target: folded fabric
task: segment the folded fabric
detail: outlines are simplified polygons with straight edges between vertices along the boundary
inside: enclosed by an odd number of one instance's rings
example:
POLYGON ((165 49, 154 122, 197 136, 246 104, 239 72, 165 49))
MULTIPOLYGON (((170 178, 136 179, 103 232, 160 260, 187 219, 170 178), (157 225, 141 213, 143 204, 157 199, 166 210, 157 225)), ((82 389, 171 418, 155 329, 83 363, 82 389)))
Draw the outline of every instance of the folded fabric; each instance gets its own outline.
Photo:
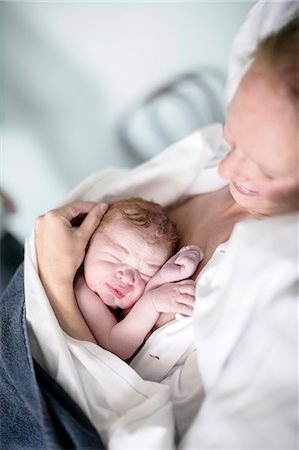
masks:
MULTIPOLYGON (((152 373, 145 381, 130 366, 113 354, 92 343, 79 341, 71 338, 61 330, 38 276, 33 232, 26 242, 25 257, 25 286, 26 314, 32 351, 35 358, 51 377, 59 383, 87 415, 109 448, 171 448, 174 444, 174 422, 169 388, 166 384, 156 383, 165 377, 190 346, 193 340, 190 328, 184 320, 178 321, 169 327, 164 327, 164 333, 171 337, 171 342, 181 341, 181 345, 176 346, 171 358, 164 358, 157 374, 152 373)), ((122 170, 110 169, 92 176, 82 183, 67 197, 66 203, 77 199, 110 201, 115 198, 139 196, 167 205, 194 193, 206 192, 223 186, 226 182, 217 175, 215 164, 222 148, 222 125, 216 124, 192 135, 167 149, 152 160, 132 170, 122 170)), ((143 363, 152 371, 156 368, 144 359, 143 363)), ((154 336, 148 340, 148 345, 156 346, 154 336)))
POLYGON ((0 388, 1 432, 1 449, 28 449, 81 448, 98 449, 105 448, 101 439, 94 427, 83 412, 67 393, 35 362, 33 362, 28 340, 25 312, 24 273, 23 263, 17 271, 1 299, 0 306, 1 327, 0 366, 0 388))

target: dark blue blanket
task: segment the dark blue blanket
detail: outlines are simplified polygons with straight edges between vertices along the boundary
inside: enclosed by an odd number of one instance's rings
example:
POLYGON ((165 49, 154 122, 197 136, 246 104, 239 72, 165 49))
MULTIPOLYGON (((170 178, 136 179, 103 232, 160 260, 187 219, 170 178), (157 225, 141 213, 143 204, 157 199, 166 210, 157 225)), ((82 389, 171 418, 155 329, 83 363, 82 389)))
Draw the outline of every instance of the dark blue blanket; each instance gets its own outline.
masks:
POLYGON ((101 438, 86 416, 70 397, 32 358, 28 339, 25 315, 24 268, 22 264, 2 296, 0 303, 1 340, 0 353, 0 400, 1 422, 0 448, 7 450, 12 449, 58 449, 62 448, 75 449, 100 449, 104 448, 101 438))

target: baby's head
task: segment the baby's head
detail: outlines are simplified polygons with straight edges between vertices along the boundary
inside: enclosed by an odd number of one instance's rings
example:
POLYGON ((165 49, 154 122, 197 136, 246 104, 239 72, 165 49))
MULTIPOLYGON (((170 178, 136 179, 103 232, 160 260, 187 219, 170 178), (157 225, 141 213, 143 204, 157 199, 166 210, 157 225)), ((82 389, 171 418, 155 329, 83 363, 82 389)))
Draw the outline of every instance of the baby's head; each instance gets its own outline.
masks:
POLYGON ((96 232, 106 230, 114 226, 128 226, 138 234, 150 244, 158 246, 168 246, 169 250, 169 256, 177 250, 179 239, 175 229, 174 225, 165 213, 159 204, 136 197, 116 201, 111 203, 96 232))
POLYGON ((179 240, 174 225, 166 215, 160 205, 138 198, 129 198, 112 203, 94 234, 90 242, 84 265, 85 278, 89 287, 100 296, 103 301, 110 307, 129 308, 135 303, 142 294, 148 281, 177 249, 179 240))

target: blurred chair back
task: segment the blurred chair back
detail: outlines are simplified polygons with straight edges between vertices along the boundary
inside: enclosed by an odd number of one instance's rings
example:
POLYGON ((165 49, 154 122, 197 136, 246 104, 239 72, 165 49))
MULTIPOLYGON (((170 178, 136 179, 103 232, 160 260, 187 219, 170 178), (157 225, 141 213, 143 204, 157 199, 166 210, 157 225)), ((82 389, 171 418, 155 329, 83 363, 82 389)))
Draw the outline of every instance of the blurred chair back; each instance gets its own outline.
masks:
POLYGON ((122 146, 128 154, 133 163, 138 164, 147 160, 168 146, 195 131, 214 122, 224 123, 225 118, 224 107, 224 93, 225 79, 223 74, 213 69, 205 69, 198 71, 190 72, 182 74, 171 81, 162 85, 150 93, 143 99, 131 107, 119 123, 117 131, 122 146))

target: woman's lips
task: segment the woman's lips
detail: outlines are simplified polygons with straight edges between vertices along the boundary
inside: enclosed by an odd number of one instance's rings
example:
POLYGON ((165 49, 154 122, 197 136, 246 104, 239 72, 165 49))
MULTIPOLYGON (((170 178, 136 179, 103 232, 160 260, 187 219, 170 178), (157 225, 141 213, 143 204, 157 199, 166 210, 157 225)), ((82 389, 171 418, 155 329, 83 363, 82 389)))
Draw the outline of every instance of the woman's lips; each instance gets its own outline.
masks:
POLYGON ((258 194, 258 192, 253 190, 248 189, 241 185, 236 184, 238 183, 232 182, 233 185, 236 190, 241 194, 247 196, 257 196, 258 194))

